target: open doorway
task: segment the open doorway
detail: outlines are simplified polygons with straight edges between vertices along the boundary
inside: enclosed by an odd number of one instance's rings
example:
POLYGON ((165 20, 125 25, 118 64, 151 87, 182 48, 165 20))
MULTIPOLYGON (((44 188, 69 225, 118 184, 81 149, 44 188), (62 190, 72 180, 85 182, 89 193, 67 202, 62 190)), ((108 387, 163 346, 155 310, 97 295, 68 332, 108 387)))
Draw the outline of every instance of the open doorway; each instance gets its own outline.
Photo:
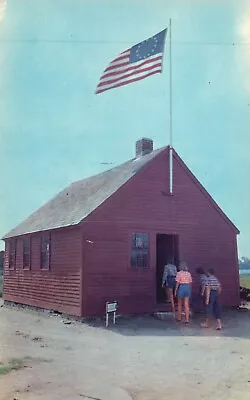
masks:
POLYGON ((165 265, 171 260, 173 260, 174 264, 178 266, 179 264, 179 243, 177 235, 157 234, 156 237, 156 251, 157 255, 156 266, 156 293, 157 303, 162 303, 167 300, 165 291, 162 287, 162 278, 165 265))

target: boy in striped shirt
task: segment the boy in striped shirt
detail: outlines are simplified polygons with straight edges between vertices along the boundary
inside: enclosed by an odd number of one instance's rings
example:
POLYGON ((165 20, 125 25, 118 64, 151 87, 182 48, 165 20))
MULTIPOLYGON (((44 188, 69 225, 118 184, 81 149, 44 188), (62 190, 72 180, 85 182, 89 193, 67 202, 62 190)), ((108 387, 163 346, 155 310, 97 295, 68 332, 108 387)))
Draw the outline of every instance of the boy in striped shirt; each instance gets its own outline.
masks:
POLYGON ((222 329, 221 318, 221 307, 220 303, 221 285, 219 281, 214 274, 216 273, 214 271, 211 267, 208 271, 207 276, 205 292, 205 297, 206 311, 207 317, 205 321, 205 322, 201 325, 206 328, 210 326, 210 320, 212 315, 214 315, 216 319, 217 323, 216 330, 220 330, 222 329))

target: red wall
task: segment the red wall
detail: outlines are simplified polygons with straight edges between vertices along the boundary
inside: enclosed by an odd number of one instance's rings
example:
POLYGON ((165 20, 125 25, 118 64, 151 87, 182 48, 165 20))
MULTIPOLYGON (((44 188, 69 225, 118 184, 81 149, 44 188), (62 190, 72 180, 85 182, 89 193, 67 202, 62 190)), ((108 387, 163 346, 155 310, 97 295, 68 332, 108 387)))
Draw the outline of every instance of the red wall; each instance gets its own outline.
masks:
POLYGON ((39 233, 32 235, 31 271, 23 270, 22 251, 22 237, 18 238, 17 245, 16 268, 13 272, 8 266, 8 242, 5 261, 4 282, 4 299, 20 303, 37 306, 75 315, 93 316, 104 315, 106 301, 119 301, 119 312, 124 313, 150 312, 157 310, 156 297, 156 234, 162 233, 179 235, 179 243, 180 259, 187 262, 197 285, 197 278, 193 272, 197 266, 214 267, 223 287, 222 300, 225 305, 237 305, 239 301, 239 282, 236 231, 218 211, 183 167, 177 156, 174 160, 174 196, 169 196, 168 150, 157 157, 152 163, 142 170, 85 220, 80 226, 51 231, 51 263, 49 271, 40 270, 40 241, 41 237, 39 233), (130 268, 131 238, 133 233, 150 233, 150 268, 146 270, 130 268))
POLYGON ((80 282, 81 278, 80 270, 81 264, 81 233, 79 228, 69 228, 51 232, 51 258, 49 270, 40 270, 40 254, 41 236, 39 233, 31 235, 31 270, 23 270, 23 260, 22 237, 17 238, 16 262, 16 266, 15 270, 9 270, 8 253, 8 240, 6 244, 4 278, 4 300, 6 300, 28 305, 36 306, 78 316, 81 316, 81 309, 80 292, 81 286, 80 282))
POLYGON ((168 161, 168 150, 158 156, 155 160, 121 188, 109 199, 82 223, 84 241, 83 245, 84 255, 83 307, 85 315, 103 315, 105 311, 105 302, 116 300, 120 302, 120 312, 125 313, 150 312, 157 309, 156 300, 156 233, 179 234, 179 241, 180 259, 187 262, 197 285, 197 278, 193 272, 197 266, 214 267, 218 277, 221 281, 223 288, 222 300, 225 305, 237 305, 239 301, 239 277, 238 273, 236 233, 234 229, 215 208, 180 163, 178 156, 174 158, 174 196, 167 195, 169 184, 168 161), (144 270, 140 269, 136 270, 130 267, 131 233, 150 233, 150 270, 144 270), (87 243, 86 239, 95 243, 87 243))

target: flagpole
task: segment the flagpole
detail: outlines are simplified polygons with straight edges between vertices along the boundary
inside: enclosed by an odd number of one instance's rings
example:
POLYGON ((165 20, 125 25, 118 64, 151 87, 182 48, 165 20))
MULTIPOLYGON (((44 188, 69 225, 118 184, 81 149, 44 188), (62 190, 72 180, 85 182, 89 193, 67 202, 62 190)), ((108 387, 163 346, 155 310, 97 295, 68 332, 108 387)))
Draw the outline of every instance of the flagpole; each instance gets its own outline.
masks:
POLYGON ((170 17, 169 22, 169 73, 169 145, 170 149, 169 154, 169 187, 170 193, 172 196, 173 192, 173 146, 172 148, 173 143, 172 132, 172 22, 170 17))

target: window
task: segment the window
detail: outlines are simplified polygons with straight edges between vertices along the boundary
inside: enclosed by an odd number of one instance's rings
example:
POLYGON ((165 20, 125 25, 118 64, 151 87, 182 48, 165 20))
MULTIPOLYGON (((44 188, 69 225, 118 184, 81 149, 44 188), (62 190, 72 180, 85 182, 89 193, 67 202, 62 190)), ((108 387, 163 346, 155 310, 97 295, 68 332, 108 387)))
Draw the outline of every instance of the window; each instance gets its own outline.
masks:
POLYGON ((29 237, 27 237, 23 239, 23 268, 26 269, 30 269, 31 265, 31 238, 29 237))
POLYGON ((131 266, 137 268, 148 268, 149 266, 149 235, 145 233, 133 233, 132 236, 132 245, 131 262, 131 266))
POLYGON ((11 239, 9 242, 9 268, 13 269, 15 268, 16 260, 16 239, 11 239))
POLYGON ((43 235, 41 239, 41 268, 44 269, 49 269, 50 265, 50 236, 48 233, 47 235, 43 235))

